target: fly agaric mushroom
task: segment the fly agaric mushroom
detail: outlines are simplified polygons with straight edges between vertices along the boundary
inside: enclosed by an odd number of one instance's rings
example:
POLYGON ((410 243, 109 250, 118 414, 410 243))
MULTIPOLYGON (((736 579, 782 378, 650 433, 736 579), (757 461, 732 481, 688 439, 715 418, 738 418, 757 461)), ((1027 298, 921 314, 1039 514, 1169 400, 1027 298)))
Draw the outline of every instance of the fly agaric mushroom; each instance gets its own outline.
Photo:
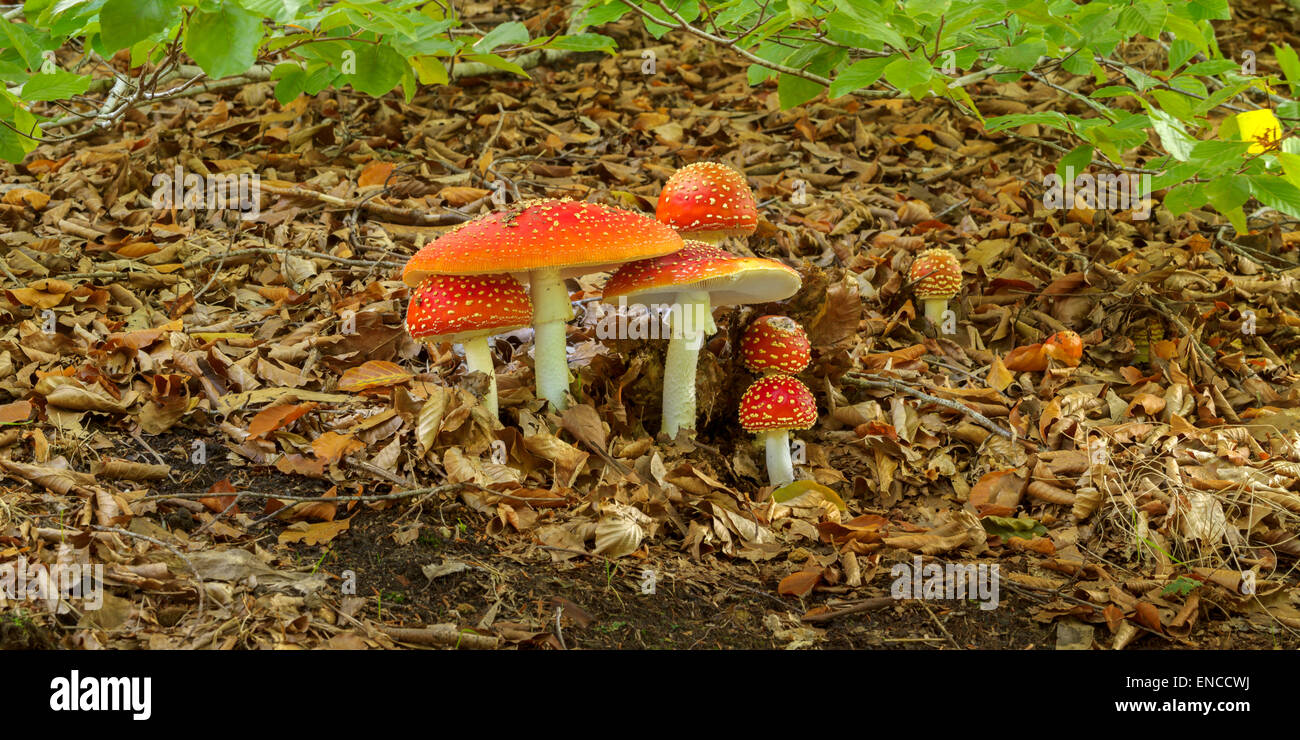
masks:
POLYGON ((767 315, 755 319, 745 331, 740 344, 740 353, 743 364, 753 372, 760 374, 776 373, 794 375, 805 369, 810 362, 810 342, 803 328, 794 320, 784 316, 767 315))
POLYGON ((909 271, 908 280, 916 284, 914 290, 915 296, 923 302, 925 319, 937 326, 941 323, 948 306, 948 301, 956 295, 961 285, 961 268, 956 256, 944 249, 930 249, 920 253, 913 262, 909 271))
POLYGON ((759 379, 747 389, 740 402, 739 416, 742 427, 747 431, 759 433, 764 442, 769 480, 773 486, 780 487, 794 480, 788 431, 792 429, 808 429, 816 422, 817 414, 814 397, 804 384, 792 377, 781 375, 768 375, 759 379))
POLYGON ((726 165, 713 162, 697 162, 681 168, 671 176, 662 189, 656 208, 656 216, 659 221, 668 225, 687 238, 715 245, 727 237, 745 237, 756 231, 758 215, 756 200, 743 174, 726 165))
POLYGON ((778 262, 762 258, 742 258, 702 242, 687 241, 684 248, 672 254, 626 264, 611 276, 603 291, 602 301, 633 300, 641 304, 668 304, 675 318, 665 360, 662 433, 674 438, 679 429, 694 429, 696 416, 696 369, 699 351, 705 336, 717 330, 711 317, 714 306, 757 303, 781 300, 794 295, 802 283, 796 271, 778 262))
POLYGON ((569 378, 566 349, 566 323, 573 315, 564 278, 606 271, 625 262, 672 253, 682 248, 682 238, 667 227, 643 215, 595 203, 542 199, 522 202, 455 227, 421 249, 405 266, 402 279, 409 285, 417 285, 430 274, 475 275, 507 272, 529 281, 533 306, 534 356, 537 393, 557 411, 565 409, 569 378))
POLYGON ((509 275, 468 276, 433 275, 423 281, 413 294, 408 307, 406 327, 412 338, 426 342, 444 341, 463 344, 468 370, 486 373, 489 379, 489 387, 484 399, 485 406, 494 417, 498 414, 497 386, 491 351, 488 342, 489 336, 528 326, 532 319, 532 304, 522 285, 509 275))

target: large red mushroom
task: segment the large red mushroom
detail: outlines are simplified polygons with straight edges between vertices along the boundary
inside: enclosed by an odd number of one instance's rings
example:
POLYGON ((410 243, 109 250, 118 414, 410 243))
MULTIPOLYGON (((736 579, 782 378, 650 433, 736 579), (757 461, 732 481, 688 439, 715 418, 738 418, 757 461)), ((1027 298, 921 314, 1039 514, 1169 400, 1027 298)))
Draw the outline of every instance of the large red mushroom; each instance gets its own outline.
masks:
POLYGON ((424 247, 405 265, 403 280, 414 287, 431 274, 470 275, 508 273, 529 280, 533 311, 535 377, 538 396, 547 400, 555 411, 565 409, 569 382, 566 347, 566 323, 573 315, 564 280, 569 277, 610 270, 623 263, 672 253, 683 247, 681 236, 647 216, 600 204, 565 200, 543 199, 523 202, 457 226, 424 247))
POLYGON ((642 305, 669 305, 673 324, 665 361, 662 432, 674 438, 680 429, 694 429, 696 420, 696 370, 699 350, 705 336, 717 330, 711 317, 714 306, 759 303, 787 299, 798 291, 802 280, 796 271, 778 262, 762 258, 742 258, 702 242, 688 241, 683 249, 672 254, 626 264, 611 276, 603 291, 603 301, 634 300, 642 305))

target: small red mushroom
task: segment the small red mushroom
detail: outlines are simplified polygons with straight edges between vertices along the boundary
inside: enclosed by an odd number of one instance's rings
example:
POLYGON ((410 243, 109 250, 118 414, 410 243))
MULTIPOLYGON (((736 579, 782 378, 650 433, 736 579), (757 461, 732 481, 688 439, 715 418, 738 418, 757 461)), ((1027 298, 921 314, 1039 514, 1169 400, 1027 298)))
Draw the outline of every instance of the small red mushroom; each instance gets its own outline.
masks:
POLYGON ((944 314, 947 310, 949 300, 956 296, 961 286, 962 276, 960 265, 956 256, 944 249, 930 249, 920 253, 910 267, 908 281, 915 284, 914 295, 923 302, 925 319, 937 326, 941 324, 944 314))
POLYGON ((740 401, 739 416, 742 427, 747 431, 759 433, 764 442, 769 480, 773 486, 779 487, 794 481, 788 432, 792 429, 808 429, 815 423, 817 416, 815 398, 805 385, 795 378, 782 375, 768 375, 759 379, 748 388, 740 401))
POLYGON ((485 406, 494 417, 498 414, 497 387, 491 351, 487 340, 489 336, 528 326, 532 319, 532 304, 522 285, 507 274, 469 276, 434 275, 427 278, 416 288, 409 303, 406 322, 407 332, 415 339, 427 342, 444 341, 463 344, 468 370, 485 373, 490 380, 489 389, 484 399, 485 406))
POLYGON ((744 175, 729 166, 713 162, 697 162, 681 168, 672 175, 661 191, 656 210, 656 218, 687 238, 715 245, 726 237, 746 237, 756 231, 758 218, 757 203, 744 175))
POLYGON ((802 371, 809 365, 811 357, 811 345, 803 328, 794 320, 784 316, 766 315, 755 319, 745 331, 740 344, 740 353, 742 361, 749 370, 758 374, 771 373, 794 375, 802 371))

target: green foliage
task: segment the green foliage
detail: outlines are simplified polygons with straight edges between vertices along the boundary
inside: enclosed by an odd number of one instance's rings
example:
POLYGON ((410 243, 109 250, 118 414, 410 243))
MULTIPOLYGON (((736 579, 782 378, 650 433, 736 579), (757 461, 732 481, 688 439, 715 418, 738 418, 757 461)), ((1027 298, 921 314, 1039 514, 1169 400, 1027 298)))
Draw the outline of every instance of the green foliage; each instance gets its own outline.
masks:
MULTIPOLYGON (((522 22, 510 21, 481 32, 466 26, 453 4, 418 0, 93 0, 28 0, 19 11, 5 5, 0 26, 0 158, 18 162, 36 146, 46 124, 62 109, 40 104, 67 101, 90 91, 105 96, 113 80, 93 81, 91 71, 104 76, 105 61, 121 50, 129 51, 132 68, 125 97, 133 95, 143 63, 159 66, 171 75, 159 80, 158 90, 176 85, 181 50, 211 79, 242 75, 261 63, 270 69, 277 99, 284 102, 333 87, 348 87, 376 97, 400 88, 409 101, 419 85, 447 84, 454 65, 472 62, 526 77, 518 56, 545 49, 613 53, 614 42, 597 32, 533 36, 522 22), (64 48, 61 67, 52 54, 64 48), (70 61, 72 48, 81 52, 70 61)), ((120 109, 120 98, 104 97, 105 109, 78 108, 89 117, 120 109)))
POLYGON ((989 131, 1017 131, 1028 124, 1055 130, 1075 143, 1058 165, 1057 175, 1094 169, 1137 171, 1153 176, 1149 188, 1167 190, 1165 204, 1176 214, 1209 206, 1221 211, 1239 230, 1246 230, 1245 205, 1251 200, 1300 219, 1300 160, 1282 161, 1291 139, 1267 151, 1249 151, 1231 117, 1223 127, 1218 121, 1239 111, 1275 106, 1282 119, 1300 119, 1300 107, 1279 95, 1300 88, 1300 56, 1290 46, 1274 46, 1270 52, 1283 78, 1270 74, 1261 58, 1253 71, 1249 60, 1224 58, 1211 22, 1232 18, 1227 0, 722 0, 701 3, 672 0, 589 0, 586 21, 592 28, 625 17, 639 17, 656 37, 686 24, 753 57, 748 80, 755 85, 775 78, 782 107, 804 104, 825 90, 831 99, 847 95, 910 97, 942 96, 982 120, 989 131), (1063 99, 1073 98, 1087 107, 1083 114, 1056 110, 982 118, 968 88, 982 81, 1007 82, 1030 78, 1054 83, 1063 99), (1140 66, 1126 57, 1135 41, 1142 44, 1140 66), (1163 56, 1148 54, 1155 41, 1163 47, 1163 56))
POLYGON ((1258 121, 1240 126, 1232 114, 1272 106, 1284 122, 1300 119, 1300 104, 1280 96, 1300 88, 1300 56, 1289 45, 1257 50, 1268 59, 1225 59, 1211 22, 1232 17, 1226 0, 592 0, 581 10, 581 32, 535 38, 523 23, 512 20, 482 31, 467 26, 451 4, 421 0, 89 0, 30 0, 0 22, 0 157, 18 161, 33 149, 54 103, 105 89, 90 78, 99 61, 126 48, 133 64, 175 65, 180 48, 212 79, 242 74, 259 63, 269 66, 280 102, 342 86, 377 97, 399 88, 410 99, 419 85, 446 84, 457 64, 472 63, 526 77, 518 56, 541 49, 612 52, 615 44, 598 29, 622 18, 637 18, 656 39, 674 30, 712 39, 747 57, 751 85, 775 83, 780 104, 788 109, 820 96, 940 96, 982 121, 989 131, 1019 131, 1030 125, 1053 130, 1072 143, 1056 168, 1061 176, 1093 167, 1150 173, 1149 190, 1165 190, 1164 205, 1175 214, 1212 206, 1243 231, 1250 200, 1300 219, 1300 145, 1280 129, 1263 138, 1258 121), (1033 113, 982 117, 970 92, 980 83, 1027 79, 1054 84, 1061 96, 1079 104, 1033 113), (83 53, 65 69, 52 63, 51 53, 78 38, 83 53), (1130 59, 1135 42, 1142 44, 1142 60, 1130 59), (1270 141, 1253 148, 1241 139, 1270 141))

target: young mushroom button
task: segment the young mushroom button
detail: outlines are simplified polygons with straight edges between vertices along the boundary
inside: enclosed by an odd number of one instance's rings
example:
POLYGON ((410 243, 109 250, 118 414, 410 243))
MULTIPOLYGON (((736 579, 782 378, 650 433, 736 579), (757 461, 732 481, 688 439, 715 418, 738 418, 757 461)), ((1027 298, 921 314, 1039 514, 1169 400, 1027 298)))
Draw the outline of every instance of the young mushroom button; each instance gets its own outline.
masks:
POLYGON ((408 307, 406 327, 412 338, 429 343, 441 341, 463 344, 468 368, 486 374, 489 379, 489 388, 484 400, 486 407, 494 417, 498 413, 496 380, 488 337, 528 326, 533 318, 531 301, 520 283, 508 275, 465 276, 436 275, 428 277, 415 289, 408 307))
POLYGON ((781 375, 769 375, 759 379, 748 388, 740 402, 739 416, 742 427, 747 431, 757 432, 764 443, 769 480, 773 486, 780 487, 794 480, 793 467, 790 454, 789 429, 809 429, 817 419, 815 399, 809 390, 798 379, 781 375))
POLYGON ((712 162, 697 162, 677 170, 664 185, 657 204, 656 217, 686 237, 714 245, 728 237, 745 237, 756 231, 758 218, 757 203, 743 174, 723 164, 712 162))
POLYGON ((912 264, 908 276, 909 282, 915 283, 914 295, 924 303, 924 315, 929 322, 939 326, 948 307, 948 301, 954 297, 960 289, 962 277, 961 268, 956 256, 944 249, 930 249, 919 254, 912 264))
POLYGON ((806 333, 798 323, 788 317, 769 315, 756 318, 745 331, 740 344, 740 353, 742 361, 749 370, 758 374, 775 373, 794 375, 803 371, 811 361, 811 346, 806 333))
POLYGON ((547 400, 555 411, 565 408, 569 381, 566 348, 566 323, 573 315, 564 279, 590 273, 609 271, 626 262, 673 253, 682 247, 682 238, 669 228, 643 215, 595 203, 545 199, 522 202, 454 227, 423 248, 406 264, 402 279, 409 285, 417 285, 430 274, 469 275, 509 273, 529 282, 533 311, 535 377, 538 396, 547 400))

